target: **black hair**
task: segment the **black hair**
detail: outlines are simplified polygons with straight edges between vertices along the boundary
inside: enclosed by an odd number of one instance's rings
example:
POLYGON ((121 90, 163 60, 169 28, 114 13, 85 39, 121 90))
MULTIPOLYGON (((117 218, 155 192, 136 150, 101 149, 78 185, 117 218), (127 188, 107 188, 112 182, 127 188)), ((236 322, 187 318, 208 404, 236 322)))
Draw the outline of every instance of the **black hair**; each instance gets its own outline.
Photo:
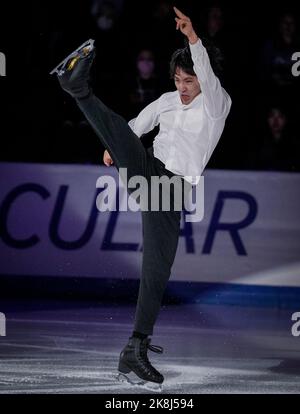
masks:
POLYGON ((191 56, 190 51, 188 47, 184 47, 186 48, 179 49, 174 52, 171 58, 170 65, 170 78, 173 79, 175 75, 177 67, 178 68, 179 68, 190 75, 196 76, 194 75, 196 75, 193 69, 194 64, 193 63, 191 56))
MULTIPOLYGON (((185 47, 181 49, 177 49, 173 54, 171 58, 169 71, 171 80, 175 75, 177 67, 190 75, 196 75, 193 69, 194 64, 192 58, 188 42, 185 38, 185 47)), ((216 47, 212 42, 212 41, 206 38, 201 39, 203 45, 206 49, 209 57, 212 68, 216 76, 220 76, 222 71, 222 66, 223 56, 219 48, 216 47)))

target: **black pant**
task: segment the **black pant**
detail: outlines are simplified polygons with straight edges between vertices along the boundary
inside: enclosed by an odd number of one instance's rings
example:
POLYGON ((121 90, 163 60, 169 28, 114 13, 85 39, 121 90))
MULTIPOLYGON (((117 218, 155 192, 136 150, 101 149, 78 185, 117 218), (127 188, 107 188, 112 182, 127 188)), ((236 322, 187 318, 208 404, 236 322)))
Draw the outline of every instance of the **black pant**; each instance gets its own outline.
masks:
MULTIPOLYGON (((155 322, 159 312, 164 292, 169 279, 177 248, 180 229, 181 212, 172 207, 169 211, 142 211, 143 241, 143 250, 142 271, 135 317, 134 330, 145 334, 152 335, 155 322)), ((146 150, 139 138, 133 132, 124 119, 105 106, 96 96, 93 95, 85 99, 76 102, 99 137, 103 145, 109 152, 117 168, 127 168, 127 174, 128 180, 133 176, 139 175, 145 177, 150 186, 151 176, 157 176, 161 177, 165 175, 171 178, 176 175, 165 169, 164 164, 153 155, 153 148, 146 150)), ((171 208, 174 195, 174 187, 170 185, 171 208)), ((179 181, 183 189, 183 177, 179 181)), ((160 194, 164 191, 160 188, 160 194)))

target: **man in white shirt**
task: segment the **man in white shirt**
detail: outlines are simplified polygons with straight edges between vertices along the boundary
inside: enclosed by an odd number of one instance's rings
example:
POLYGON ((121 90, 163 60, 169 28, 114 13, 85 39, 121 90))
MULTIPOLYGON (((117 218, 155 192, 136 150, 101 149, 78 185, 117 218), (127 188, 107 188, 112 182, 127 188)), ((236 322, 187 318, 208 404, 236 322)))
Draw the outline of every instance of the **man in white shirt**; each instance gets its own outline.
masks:
MULTIPOLYGON (((166 93, 149 105, 128 125, 125 120, 105 106, 94 94, 89 85, 89 71, 93 61, 94 53, 81 57, 73 68, 57 78, 63 89, 76 99, 78 105, 96 132, 105 148, 104 161, 106 165, 115 164, 118 169, 126 167, 128 180, 134 176, 143 176, 150 183, 152 176, 178 177, 182 186, 186 181, 190 186, 197 183, 222 133, 231 104, 231 99, 214 73, 206 50, 194 30, 190 19, 174 7, 176 26, 186 37, 190 46, 174 52, 170 66, 171 74, 175 81, 176 91, 166 93), (149 131, 159 124, 160 130, 154 141, 153 148, 146 150, 138 138, 149 131)), ((133 372, 144 381, 160 384, 164 381, 164 376, 152 366, 147 357, 147 350, 162 353, 161 347, 151 345, 148 336, 153 335, 153 328, 159 312, 163 295, 171 273, 171 268, 175 258, 180 229, 181 212, 171 208, 171 211, 142 211, 143 239, 143 253, 142 272, 134 324, 134 331, 127 344, 120 354, 119 372, 125 375, 133 372)), ((175 189, 170 185, 168 195, 173 202, 175 189)))
MULTIPOLYGON (((213 72, 207 52, 200 40, 193 30, 189 19, 176 9, 182 19, 187 19, 187 24, 181 31, 186 35, 189 41, 189 49, 179 50, 174 53, 170 66, 171 76, 175 80, 176 91, 166 93, 149 105, 134 119, 130 121, 129 125, 138 137, 150 131, 159 124, 160 130, 153 142, 154 156, 163 162, 168 170, 178 175, 182 175, 190 184, 197 184, 201 175, 215 148, 223 131, 226 119, 231 107, 231 98, 222 87, 219 80, 213 72), (191 66, 189 53, 195 66, 191 66)), ((104 156, 104 164, 110 165, 112 160, 107 150, 104 156)))

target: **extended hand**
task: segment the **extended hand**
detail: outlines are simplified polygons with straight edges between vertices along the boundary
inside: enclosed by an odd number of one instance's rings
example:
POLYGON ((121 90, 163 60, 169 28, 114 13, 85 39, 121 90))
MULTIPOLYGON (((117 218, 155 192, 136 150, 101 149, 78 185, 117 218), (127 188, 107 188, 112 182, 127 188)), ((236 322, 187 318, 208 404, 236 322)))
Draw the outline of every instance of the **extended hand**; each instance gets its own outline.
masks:
POLYGON ((103 161, 106 166, 109 166, 113 164, 113 161, 108 151, 106 149, 103 156, 103 161))
POLYGON ((198 37, 193 28, 190 18, 184 15, 180 10, 175 7, 174 6, 174 10, 177 16, 176 18, 175 16, 176 26, 176 30, 180 29, 180 30, 188 39, 191 44, 197 43, 198 37))

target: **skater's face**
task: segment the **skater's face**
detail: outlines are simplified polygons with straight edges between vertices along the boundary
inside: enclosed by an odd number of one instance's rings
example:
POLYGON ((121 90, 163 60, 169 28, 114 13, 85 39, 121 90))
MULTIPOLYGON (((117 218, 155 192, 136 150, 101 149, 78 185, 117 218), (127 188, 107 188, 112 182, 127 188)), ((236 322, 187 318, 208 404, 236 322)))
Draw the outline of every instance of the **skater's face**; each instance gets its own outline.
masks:
POLYGON ((181 102, 186 105, 192 102, 195 97, 200 94, 201 91, 199 81, 195 75, 191 75, 185 72, 181 68, 177 68, 174 77, 175 85, 180 95, 181 102))

